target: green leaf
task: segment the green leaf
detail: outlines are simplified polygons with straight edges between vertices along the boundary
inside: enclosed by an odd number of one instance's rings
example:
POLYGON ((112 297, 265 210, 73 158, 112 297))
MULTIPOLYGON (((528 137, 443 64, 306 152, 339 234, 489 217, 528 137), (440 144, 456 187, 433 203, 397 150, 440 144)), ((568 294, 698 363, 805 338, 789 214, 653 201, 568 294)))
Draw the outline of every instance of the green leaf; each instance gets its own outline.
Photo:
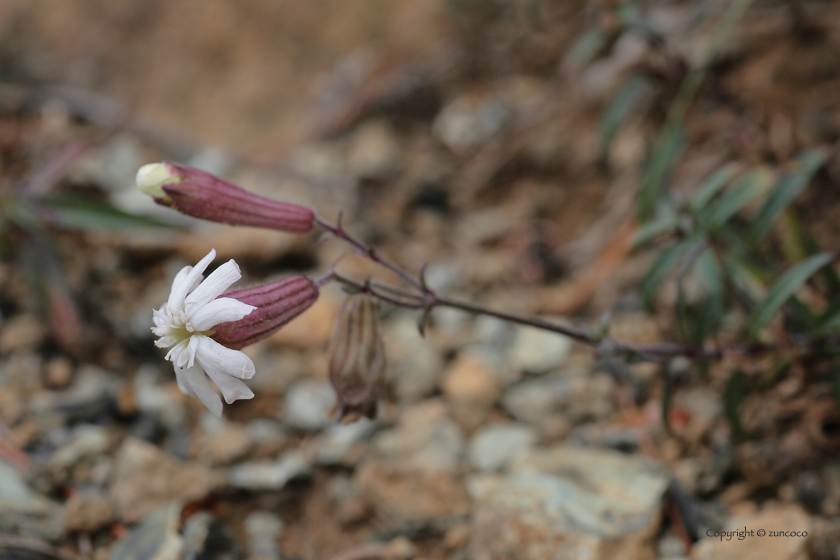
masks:
POLYGON ((599 129, 600 147, 602 153, 606 153, 610 146, 615 135, 626 120, 652 89, 652 81, 644 75, 636 75, 626 82, 613 98, 603 115, 599 129))
POLYGON ((696 213, 704 209, 711 200, 732 178, 737 170, 737 166, 733 164, 729 164, 719 169, 703 181, 703 182, 691 196, 688 203, 689 210, 696 213))
POLYGON ((687 144, 686 136, 681 125, 677 124, 670 126, 666 126, 658 138, 646 164, 642 178, 638 197, 640 221, 646 221, 654 211, 663 185, 671 171, 674 164, 685 148, 687 144))
POLYGON ((821 150, 811 150, 801 155, 799 159, 801 168, 794 172, 785 174, 773 188, 769 196, 754 221, 749 234, 750 243, 756 243, 763 238, 786 208, 795 200, 808 184, 813 176, 827 159, 827 154, 821 150))
POLYGON ((834 253, 825 252, 810 257, 800 262, 781 276, 773 285, 762 302, 753 313, 748 328, 749 336, 754 339, 762 329, 767 325, 774 315, 789 298, 815 273, 834 259, 834 253))
POLYGON ((772 180, 772 175, 769 170, 763 167, 758 167, 747 172, 738 177, 730 188, 723 193, 717 202, 708 209, 705 220, 709 228, 713 230, 719 229, 733 216, 764 193, 772 180))
POLYGON ((563 66, 572 69, 576 69, 585 66, 594 59, 607 43, 607 37, 601 30, 589 30, 578 38, 564 57, 563 66))
POLYGON ((148 217, 129 214, 103 202, 73 197, 58 197, 45 200, 39 204, 38 212, 45 220, 60 227, 67 229, 87 231, 119 231, 142 228, 171 228, 172 226, 158 221, 148 217))
POLYGON ((745 376, 744 372, 740 370, 736 370, 730 377, 727 383, 724 395, 724 410, 727 420, 731 423, 733 434, 736 439, 743 439, 745 434, 740 422, 739 410, 744 398, 744 386, 745 376))
POLYGON ((646 302, 650 305, 656 292, 659 288, 668 278, 679 263, 690 249, 698 242, 695 239, 680 242, 662 251, 642 281, 641 286, 642 294, 646 302))
POLYGON ((679 224, 679 217, 670 202, 666 200, 661 200, 657 207, 657 211, 655 217, 650 221, 642 225, 637 231, 633 243, 632 249, 635 250, 641 247, 650 241, 663 234, 675 231, 679 224))

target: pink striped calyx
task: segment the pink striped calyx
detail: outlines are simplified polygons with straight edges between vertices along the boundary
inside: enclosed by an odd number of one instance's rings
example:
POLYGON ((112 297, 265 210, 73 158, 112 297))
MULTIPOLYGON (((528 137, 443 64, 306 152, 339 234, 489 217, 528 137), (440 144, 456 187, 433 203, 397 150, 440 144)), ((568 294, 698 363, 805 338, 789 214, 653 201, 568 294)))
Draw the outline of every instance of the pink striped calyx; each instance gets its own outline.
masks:
POLYGON ((292 233, 306 233, 312 229, 315 217, 314 211, 304 206, 271 199, 254 194, 230 182, 198 169, 169 162, 144 165, 137 173, 137 183, 139 188, 154 198, 158 204, 170 207, 184 214, 205 220, 233 225, 260 227, 292 233))
POLYGON ((318 299, 319 293, 318 285, 308 276, 295 276, 286 279, 248 288, 227 290, 220 297, 232 298, 257 308, 241 320, 218 324, 213 330, 212 338, 223 345, 236 350, 255 343, 269 336, 306 310, 318 299))

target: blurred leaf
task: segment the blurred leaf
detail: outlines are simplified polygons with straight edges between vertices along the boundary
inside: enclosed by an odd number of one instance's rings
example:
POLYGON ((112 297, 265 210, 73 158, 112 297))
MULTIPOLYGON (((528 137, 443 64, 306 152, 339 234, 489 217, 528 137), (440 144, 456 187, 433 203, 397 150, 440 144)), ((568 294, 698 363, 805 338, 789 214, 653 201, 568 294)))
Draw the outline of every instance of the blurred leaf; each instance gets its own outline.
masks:
POLYGON ((735 370, 728 380, 724 395, 724 411, 726 416, 732 427, 733 435, 736 439, 743 439, 745 435, 740 422, 739 409, 744 399, 744 386, 745 376, 744 372, 740 370, 735 370))
POLYGON ((752 302, 756 302, 764 298, 767 292, 762 277, 760 273, 753 264, 746 261, 739 255, 732 251, 728 251, 724 258, 725 270, 738 290, 742 294, 752 302))
POLYGON ((697 276, 704 287, 707 294, 724 294, 725 286, 723 272, 713 249, 708 247, 700 256, 697 260, 695 268, 697 276))
POLYGON ((653 85, 650 79, 643 75, 636 75, 627 81, 612 99, 601 120, 599 134, 601 153, 606 153, 610 146, 615 135, 628 117, 651 90, 653 85))
POLYGON ((678 124, 665 127, 660 135, 647 161, 642 177, 639 194, 639 221, 646 221, 654 211, 663 184, 670 173, 675 162, 686 147, 687 141, 682 126, 678 124))
POLYGON ((594 59, 607 43, 607 36, 600 30, 589 30, 578 38, 564 57, 563 66, 572 69, 576 69, 585 66, 594 59))
POLYGON ((756 243, 763 238, 782 213, 801 193, 814 175, 827 159, 827 154, 821 150, 810 150, 799 156, 800 170, 785 174, 772 189, 770 194, 754 221, 749 234, 750 243, 756 243))
POLYGON ((716 203, 710 206, 705 214, 705 221, 710 229, 717 230, 722 226, 733 216, 764 193, 772 180, 772 173, 764 167, 758 167, 744 173, 735 180, 731 187, 722 194, 716 203))
POLYGON ((39 204, 38 211, 46 220, 62 228, 86 231, 119 231, 142 228, 172 228, 172 226, 148 217, 130 214, 115 208, 107 203, 73 197, 56 197, 45 200, 39 204))
POLYGON ((656 292, 659 288, 667 279, 689 250, 697 243, 697 239, 688 240, 680 242, 662 251, 653 264, 641 283, 642 294, 646 302, 650 305, 656 292))
POLYGON ((650 221, 641 226, 637 231, 633 242, 632 251, 639 248, 660 235, 676 230, 679 223, 679 217, 668 200, 660 200, 657 206, 657 211, 655 217, 650 221))
MULTIPOLYGON (((790 212, 784 212, 778 222, 783 255, 788 262, 797 262, 810 255, 822 252, 822 248, 803 226, 800 219, 790 212)), ((832 267, 824 267, 819 272, 830 294, 840 294, 840 278, 832 267)))
POLYGON ((688 207, 694 214, 704 209, 711 200, 731 179, 737 170, 737 166, 733 164, 729 164, 719 169, 706 178, 689 199, 688 207))
POLYGON ((821 335, 830 333, 840 328, 840 296, 832 301, 822 313, 817 321, 816 330, 816 334, 821 335))
POLYGON ((626 28, 637 32, 642 35, 649 41, 656 44, 661 43, 664 39, 663 33, 649 20, 645 18, 637 2, 627 1, 618 6, 616 10, 616 17, 621 25, 626 28))
POLYGON ((834 259, 834 254, 825 252, 812 256, 800 262, 783 274, 769 290, 764 300, 753 313, 749 325, 748 331, 751 338, 755 338, 760 331, 765 327, 780 308, 814 273, 834 259))

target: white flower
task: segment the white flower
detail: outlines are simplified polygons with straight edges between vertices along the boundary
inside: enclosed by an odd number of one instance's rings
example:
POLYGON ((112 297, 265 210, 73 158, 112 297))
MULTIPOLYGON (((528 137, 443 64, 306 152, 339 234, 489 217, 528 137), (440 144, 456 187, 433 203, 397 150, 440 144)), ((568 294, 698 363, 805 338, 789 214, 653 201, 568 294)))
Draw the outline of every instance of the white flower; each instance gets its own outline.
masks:
POLYGON ((171 348, 165 358, 173 362, 178 386, 184 394, 197 397, 215 416, 221 416, 223 406, 217 393, 212 389, 207 376, 217 385, 228 404, 238 399, 251 399, 255 394, 239 379, 250 379, 256 371, 252 360, 242 352, 225 347, 211 338, 213 327, 221 323, 240 320, 257 308, 232 298, 218 297, 232 284, 241 278, 240 269, 233 259, 219 267, 202 282, 202 274, 216 256, 214 249, 194 267, 184 267, 175 277, 168 301, 158 310, 154 311, 152 332, 160 338, 154 343, 161 348, 171 348))

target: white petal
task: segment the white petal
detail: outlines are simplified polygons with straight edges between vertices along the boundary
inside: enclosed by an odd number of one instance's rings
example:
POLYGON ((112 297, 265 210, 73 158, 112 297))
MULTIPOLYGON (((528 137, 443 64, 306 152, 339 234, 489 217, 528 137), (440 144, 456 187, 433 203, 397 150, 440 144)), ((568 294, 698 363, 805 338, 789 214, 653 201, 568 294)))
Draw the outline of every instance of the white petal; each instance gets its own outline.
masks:
POLYGON ((178 339, 173 336, 163 336, 153 343, 160 348, 167 348, 177 343, 178 339))
POLYGON ((184 367, 188 358, 187 352, 186 352, 189 341, 187 340, 183 340, 169 350, 164 359, 171 360, 176 367, 184 367))
POLYGON ((256 307, 244 303, 232 298, 218 298, 204 305, 197 310, 187 322, 187 328, 193 331, 205 331, 223 322, 237 321, 243 318, 252 312, 256 307))
POLYGON ((185 309, 188 318, 201 307, 210 302, 220 295, 234 283, 241 278, 241 273, 238 265, 233 259, 220 266, 211 274, 193 291, 185 298, 185 309))
POLYGON ((241 351, 230 349, 203 335, 193 335, 191 338, 197 341, 198 349, 196 360, 201 367, 209 373, 222 373, 242 379, 251 379, 255 372, 255 367, 251 359, 241 351))
POLYGON ((200 367, 196 366, 183 370, 182 378, 192 391, 195 396, 206 406, 211 413, 218 417, 222 416, 223 405, 219 396, 212 388, 207 377, 200 367))
POLYGON ((185 297, 195 286, 200 280, 203 273, 215 257, 216 253, 214 248, 192 268, 186 267, 179 272, 173 282, 172 289, 167 304, 172 311, 183 307, 185 297))
POLYGON ((191 388, 187 379, 185 379, 184 369, 176 366, 174 368, 176 376, 176 380, 179 388, 182 393, 188 396, 195 396, 195 395, 191 388))
POLYGON ((229 375, 223 373, 207 371, 207 373, 221 391, 224 397, 225 401, 229 404, 239 399, 250 399, 254 397, 254 393, 248 388, 246 384, 238 379, 229 375))
POLYGON ((188 367, 192 368, 195 364, 196 356, 199 349, 199 341, 196 336, 191 336, 187 347, 188 363, 188 367))

